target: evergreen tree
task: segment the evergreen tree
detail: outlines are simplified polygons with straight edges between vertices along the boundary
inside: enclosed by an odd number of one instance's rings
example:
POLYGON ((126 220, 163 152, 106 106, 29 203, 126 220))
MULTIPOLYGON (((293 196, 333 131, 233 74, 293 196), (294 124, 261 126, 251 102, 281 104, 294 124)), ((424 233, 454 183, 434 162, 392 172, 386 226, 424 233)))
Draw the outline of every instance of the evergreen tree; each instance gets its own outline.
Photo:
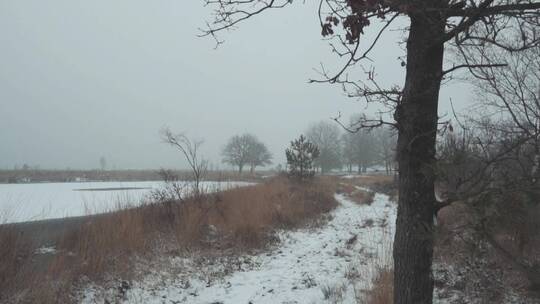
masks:
POLYGON ((291 146, 286 149, 286 155, 289 173, 289 176, 294 177, 301 179, 309 178, 314 176, 315 172, 313 167, 313 163, 315 159, 319 156, 320 152, 316 145, 307 140, 305 136, 301 135, 299 138, 291 142, 291 146))

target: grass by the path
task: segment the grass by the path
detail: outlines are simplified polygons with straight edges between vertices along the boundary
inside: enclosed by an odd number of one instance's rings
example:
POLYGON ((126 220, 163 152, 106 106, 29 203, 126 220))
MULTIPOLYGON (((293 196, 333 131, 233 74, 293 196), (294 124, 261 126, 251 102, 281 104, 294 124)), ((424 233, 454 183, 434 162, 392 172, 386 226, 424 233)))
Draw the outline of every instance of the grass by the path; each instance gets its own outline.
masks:
POLYGON ((0 226, 0 264, 0 302, 19 303, 69 303, 72 299, 71 294, 79 281, 84 278, 98 281, 110 274, 121 277, 131 277, 135 258, 150 259, 154 256, 166 254, 175 255, 187 250, 199 250, 213 252, 231 252, 263 248, 273 240, 272 233, 276 228, 293 228, 312 222, 335 207, 337 203, 334 198, 335 182, 330 179, 318 179, 310 183, 294 183, 285 178, 277 178, 258 185, 204 195, 197 199, 189 199, 182 203, 173 202, 152 204, 118 211, 104 216, 92 217, 67 233, 56 243, 56 253, 46 258, 37 258, 25 235, 0 226))

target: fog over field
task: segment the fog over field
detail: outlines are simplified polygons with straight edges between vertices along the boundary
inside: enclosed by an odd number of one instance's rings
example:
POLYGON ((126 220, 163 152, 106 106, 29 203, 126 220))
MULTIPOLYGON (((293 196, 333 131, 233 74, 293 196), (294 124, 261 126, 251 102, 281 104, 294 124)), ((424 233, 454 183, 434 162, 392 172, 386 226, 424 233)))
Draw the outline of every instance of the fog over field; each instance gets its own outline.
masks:
MULTIPOLYGON (((225 33, 219 37, 226 40, 216 51, 214 39, 197 37, 211 12, 196 1, 76 1, 64 0, 46 1, 30 0, 26 1, 0 1, 0 42, 0 168, 12 168, 26 163, 44 168, 98 168, 100 156, 106 157, 109 168, 137 168, 182 167, 187 166, 176 152, 160 142, 158 131, 164 126, 205 140, 202 153, 215 164, 222 166, 220 152, 230 136, 246 132, 253 133, 266 143, 274 157, 274 164, 285 162, 284 150, 289 141, 304 132, 309 122, 328 119, 341 112, 347 121, 350 114, 361 112, 374 113, 377 109, 343 96, 340 87, 323 84, 308 84, 308 79, 319 77, 315 70, 323 62, 327 68, 335 70, 339 61, 329 50, 328 42, 321 39, 314 2, 296 3, 287 9, 251 20, 231 34, 225 33)), ((396 31, 388 33, 372 55, 380 81, 386 84, 404 84, 404 71, 397 57, 403 55, 395 45, 403 33, 396 31)), ((442 90, 440 114, 448 114, 450 97, 458 108, 462 108, 471 97, 467 86, 459 82, 454 82, 442 90)), ((356 68, 352 77, 363 78, 367 77, 356 68)))

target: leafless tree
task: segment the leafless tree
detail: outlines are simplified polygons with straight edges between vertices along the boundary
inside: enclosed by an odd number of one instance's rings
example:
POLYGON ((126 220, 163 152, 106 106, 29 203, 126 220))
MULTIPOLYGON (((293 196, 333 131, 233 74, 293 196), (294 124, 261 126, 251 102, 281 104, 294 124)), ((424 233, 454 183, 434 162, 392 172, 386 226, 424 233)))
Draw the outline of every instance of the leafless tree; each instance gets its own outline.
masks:
MULTIPOLYGON (((533 167, 535 151, 530 137, 523 133, 516 132, 511 121, 474 120, 460 126, 460 131, 452 130, 441 142, 438 150, 438 178, 440 195, 444 202, 445 206, 459 202, 465 203, 469 211, 470 221, 465 225, 460 225, 456 234, 468 233, 477 242, 486 242, 517 270, 523 273, 529 281, 531 289, 540 289, 540 261, 537 257, 540 249, 540 241, 537 237, 538 226, 537 219, 539 210, 540 188, 531 173, 533 167), (530 254, 525 254, 525 248, 532 243, 530 254), (511 236, 501 243, 500 235, 511 236)), ((474 251, 478 246, 472 246, 474 251)))
POLYGON ((385 166, 386 173, 389 174, 393 169, 395 161, 395 153, 397 140, 395 129, 390 125, 384 123, 375 127, 370 127, 358 126, 358 122, 380 122, 379 120, 370 118, 362 114, 352 115, 348 125, 343 124, 337 117, 336 120, 347 132, 343 135, 343 156, 345 161, 358 166, 358 172, 365 172, 368 165, 381 164, 385 166))
POLYGON ((320 154, 315 160, 314 164, 321 169, 321 173, 325 173, 332 169, 339 168, 341 167, 341 142, 340 144, 341 130, 337 125, 326 121, 320 121, 309 126, 306 132, 307 139, 318 147, 320 154))
MULTIPOLYGON (((346 87, 351 96, 363 98, 368 102, 378 101, 386 105, 394 112, 395 125, 398 131, 397 157, 399 166, 399 203, 394 244, 394 300, 395 304, 408 303, 432 303, 433 293, 433 279, 431 271, 434 239, 433 228, 433 215, 436 209, 436 202, 434 194, 436 139, 439 124, 438 115, 439 92, 442 80, 451 78, 453 72, 464 69, 475 75, 478 68, 505 66, 506 62, 493 61, 483 49, 493 47, 503 52, 522 51, 538 44, 540 40, 538 33, 540 14, 540 2, 532 0, 320 0, 318 10, 322 36, 335 38, 331 46, 333 52, 346 59, 346 64, 332 73, 325 68, 321 69, 322 79, 313 81, 338 83, 346 87), (407 34, 406 51, 402 64, 406 69, 406 78, 403 88, 396 87, 384 88, 377 81, 373 69, 365 68, 368 80, 354 80, 347 75, 347 71, 353 66, 367 62, 381 37, 401 17, 411 22, 405 30, 407 34), (445 68, 443 58, 448 48, 455 50, 456 56, 454 64, 445 68), (364 41, 360 36, 375 23, 377 33, 372 41, 364 41)), ((214 8, 214 20, 208 24, 205 34, 214 37, 219 44, 218 32, 233 28, 242 22, 268 11, 287 7, 297 2, 286 0, 204 0, 205 4, 214 8)), ((362 121, 359 125, 369 127, 385 123, 381 121, 362 121)))
POLYGON ((457 197, 470 196, 471 188, 478 188, 475 180, 489 181, 494 174, 494 170, 500 171, 503 164, 508 164, 508 160, 513 159, 513 165, 518 165, 522 169, 517 175, 512 173, 512 183, 534 185, 538 179, 538 163, 540 159, 540 49, 539 45, 523 51, 509 54, 493 52, 490 57, 503 60, 502 55, 508 64, 504 67, 487 67, 477 68, 475 72, 482 81, 475 81, 481 106, 481 113, 469 118, 469 123, 461 123, 459 133, 452 129, 439 148, 445 158, 454 158, 458 155, 474 156, 486 163, 475 170, 471 170, 472 166, 467 167, 468 172, 453 175, 461 175, 460 181, 446 182, 452 186, 450 191, 457 197))
POLYGON ((229 140, 227 144, 222 151, 223 159, 222 161, 227 164, 238 167, 238 172, 241 173, 244 167, 248 162, 249 157, 250 135, 235 135, 229 140))
POLYGON ((103 156, 101 156, 99 160, 100 164, 100 167, 102 171, 105 171, 107 165, 106 158, 103 156))
POLYGON ((352 173, 353 166, 357 164, 356 159, 357 154, 356 153, 356 149, 354 133, 348 132, 343 133, 341 138, 342 146, 342 161, 346 168, 349 173, 352 173))
POLYGON ((170 203, 177 202, 184 202, 185 199, 189 192, 186 192, 186 184, 181 181, 177 174, 176 174, 171 170, 163 169, 159 169, 159 175, 161 179, 165 184, 165 187, 161 188, 155 189, 150 193, 150 198, 152 202, 170 203))
POLYGON ((185 134, 181 133, 175 134, 168 128, 162 128, 161 133, 163 142, 172 146, 181 152, 188 164, 191 170, 191 173, 194 184, 193 186, 194 194, 197 197, 202 194, 201 184, 207 172, 208 161, 201 157, 199 149, 203 142, 202 140, 189 139, 185 134))
POLYGON ((376 146, 378 150, 378 157, 384 165, 386 174, 388 175, 394 170, 396 159, 396 148, 397 140, 396 133, 394 129, 388 126, 383 126, 374 131, 375 135, 376 142, 376 146))
POLYGON ((222 151, 223 158, 223 162, 238 167, 239 173, 242 173, 244 166, 249 165, 252 173, 257 166, 263 166, 271 163, 272 156, 264 144, 258 140, 257 136, 250 134, 244 134, 242 135, 236 135, 230 138, 227 144, 222 151))
POLYGON ((264 166, 272 164, 272 155, 269 151, 267 147, 261 142, 257 140, 257 141, 253 143, 252 147, 250 149, 248 160, 250 167, 250 173, 253 173, 257 166, 264 166))
POLYGON ((506 54, 499 52, 492 52, 491 58, 499 56, 498 60, 505 60, 509 64, 503 68, 485 68, 479 69, 478 74, 485 80, 481 83, 477 82, 479 90, 483 95, 484 104, 492 110, 492 114, 511 119, 511 128, 507 132, 519 132, 529 138, 529 142, 534 150, 531 170, 530 171, 530 179, 536 182, 540 173, 538 169, 540 161, 540 44, 532 48, 523 51, 506 54))
MULTIPOLYGON (((343 137, 344 141, 343 158, 349 162, 350 162, 358 167, 358 173, 367 172, 367 167, 375 164, 379 161, 378 156, 378 148, 375 134, 372 130, 364 129, 349 131, 351 128, 349 127, 343 137)), ((351 125, 354 125, 358 120, 359 115, 354 115, 351 119, 351 125)))
MULTIPOLYGON (((460 123, 460 133, 451 132, 441 144, 439 150, 439 180, 443 181, 445 204, 451 204, 457 201, 467 202, 474 209, 475 221, 471 225, 482 239, 488 243, 518 270, 525 274, 531 284, 531 288, 540 289, 540 260, 529 257, 538 256, 538 252, 527 255, 523 251, 535 237, 538 227, 536 217, 540 195, 540 186, 538 182, 538 175, 540 124, 540 45, 520 52, 504 55, 508 66, 497 68, 487 67, 477 69, 476 73, 484 80, 477 83, 479 96, 482 103, 482 111, 479 118, 473 117, 468 124, 460 123), (509 242, 501 243, 497 236, 501 234, 513 235, 513 248, 509 248, 509 242)), ((492 53, 490 59, 503 55, 488 49, 492 53)))

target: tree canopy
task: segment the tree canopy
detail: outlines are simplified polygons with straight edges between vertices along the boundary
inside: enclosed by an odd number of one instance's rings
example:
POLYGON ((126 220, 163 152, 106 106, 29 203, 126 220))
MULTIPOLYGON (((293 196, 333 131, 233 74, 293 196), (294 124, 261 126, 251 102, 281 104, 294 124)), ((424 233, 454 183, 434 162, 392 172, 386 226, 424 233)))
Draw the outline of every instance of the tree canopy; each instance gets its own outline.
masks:
POLYGON ((248 133, 241 135, 236 135, 230 138, 222 152, 223 162, 239 168, 238 169, 239 173, 242 173, 244 166, 249 165, 252 173, 257 166, 263 166, 271 164, 272 155, 264 144, 254 135, 248 133))

